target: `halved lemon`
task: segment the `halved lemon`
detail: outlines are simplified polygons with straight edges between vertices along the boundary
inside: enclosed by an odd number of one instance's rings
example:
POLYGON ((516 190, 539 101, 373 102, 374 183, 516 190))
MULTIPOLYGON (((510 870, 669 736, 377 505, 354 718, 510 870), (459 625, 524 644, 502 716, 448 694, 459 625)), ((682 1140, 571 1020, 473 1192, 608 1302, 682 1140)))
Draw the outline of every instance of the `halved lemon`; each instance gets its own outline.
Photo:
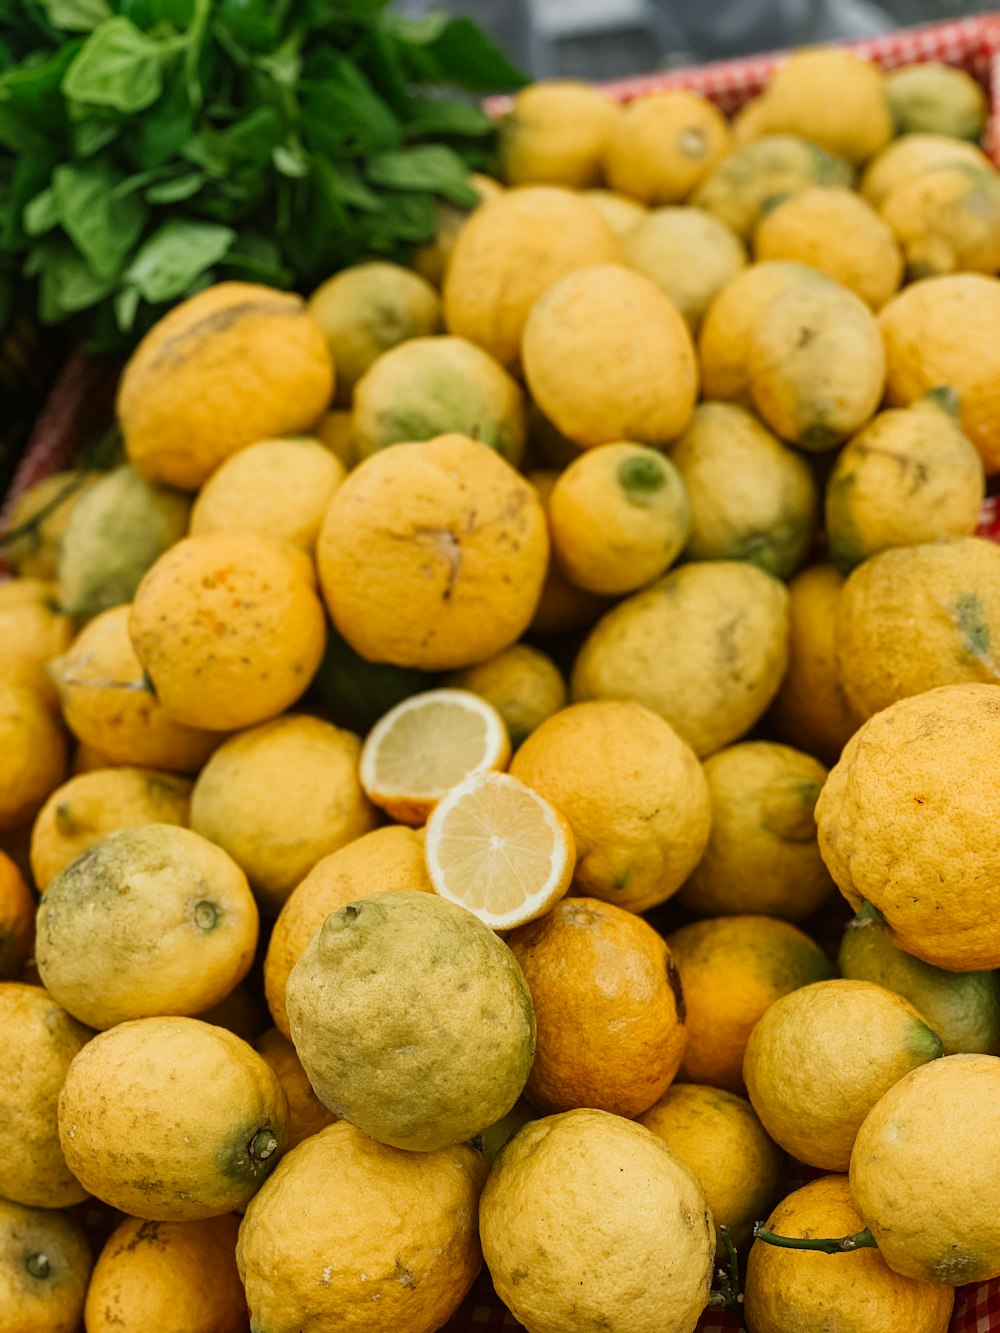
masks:
POLYGON ((545 914, 568 890, 576 864, 575 846, 569 822, 556 808, 520 780, 504 773, 482 772, 461 783, 439 802, 427 822, 425 851, 430 879, 439 895, 469 910, 494 930, 507 930, 545 914))
POLYGON ((480 772, 504 769, 512 749, 506 726, 498 710, 478 695, 462 689, 441 688, 414 694, 384 714, 365 738, 360 757, 360 781, 369 799, 398 821, 415 827, 423 824, 438 801, 467 777, 480 772))

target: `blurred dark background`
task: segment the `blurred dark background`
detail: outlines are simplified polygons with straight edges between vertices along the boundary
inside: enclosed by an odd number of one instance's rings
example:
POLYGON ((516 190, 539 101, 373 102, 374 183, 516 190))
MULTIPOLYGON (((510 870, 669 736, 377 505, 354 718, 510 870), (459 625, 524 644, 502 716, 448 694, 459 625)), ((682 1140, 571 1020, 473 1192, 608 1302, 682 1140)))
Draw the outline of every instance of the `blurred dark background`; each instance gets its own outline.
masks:
POLYGON ((662 68, 742 55, 818 41, 868 37, 896 28, 960 17, 997 8, 1000 0, 969 3, 965 0, 444 0, 399 0, 400 11, 417 15, 442 7, 472 16, 501 43, 516 62, 534 77, 618 78, 662 68))

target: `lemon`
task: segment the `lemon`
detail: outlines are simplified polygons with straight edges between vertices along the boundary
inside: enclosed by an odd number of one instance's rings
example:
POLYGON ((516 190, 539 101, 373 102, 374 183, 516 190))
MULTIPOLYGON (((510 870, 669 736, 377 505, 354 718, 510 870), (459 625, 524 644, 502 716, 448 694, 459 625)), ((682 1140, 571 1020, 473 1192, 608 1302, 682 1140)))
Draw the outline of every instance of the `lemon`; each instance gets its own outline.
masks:
POLYGON ((167 714, 189 726, 223 732, 269 720, 298 700, 317 671, 325 646, 325 616, 302 554, 250 532, 217 532, 184 538, 163 555, 142 578, 127 621, 134 650, 167 714))
POLYGON ((597 1109, 578 1109, 529 1122, 500 1150, 479 1203, 483 1252, 496 1291, 519 1323, 537 1333, 642 1333, 655 1327, 660 1333, 692 1333, 709 1295, 715 1239, 712 1218, 695 1174, 654 1134, 639 1124, 597 1109))
POLYGON ((49 1209, 33 1208, 0 1198, 0 1333, 78 1333, 93 1259, 85 1233, 79 1221, 67 1214, 49 1209))
POLYGON ((277 1076, 288 1101, 288 1144, 289 1150, 334 1122, 335 1117, 319 1100, 312 1088, 290 1039, 273 1026, 259 1035, 254 1046, 277 1076))
POLYGON ((33 578, 12 578, 0 584, 0 679, 32 689, 55 710, 58 706, 57 692, 46 671, 49 662, 67 649, 73 635, 73 623, 56 608, 56 584, 33 578))
POLYGON ((706 98, 692 91, 672 89, 639 97, 630 102, 618 120, 604 154, 604 172, 611 188, 648 205, 682 203, 726 154, 730 146, 730 132, 723 114, 706 98))
MULTIPOLYGON (((799 1249, 777 1248, 758 1240, 751 1249, 746 1266, 744 1316, 749 1333, 826 1333, 835 1318, 846 1331, 877 1330, 881 1333, 948 1333, 955 1297, 949 1288, 926 1281, 916 1281, 892 1271, 877 1250, 865 1248, 833 1256, 799 1249)), ((840 1174, 816 1179, 788 1195, 771 1214, 766 1223, 772 1232, 793 1237, 838 1237, 855 1233, 863 1226, 846 1178, 840 1174)))
POLYGON ((933 389, 947 384, 957 393, 963 430, 981 454, 988 476, 1000 468, 1000 411, 997 387, 1000 383, 1000 279, 980 274, 970 273, 928 278, 908 286, 884 306, 878 317, 888 359, 887 395, 889 406, 904 406, 933 389))
POLYGON ((490 446, 516 467, 522 459, 525 439, 525 411, 522 390, 503 366, 488 352, 462 337, 417 337, 379 356, 357 383, 351 427, 353 447, 360 459, 396 443, 421 441, 452 433, 469 436, 490 446))
POLYGON ((992 737, 1000 728, 1000 704, 994 684, 966 684, 940 687, 906 698, 875 714, 852 737, 821 791, 816 810, 820 849, 835 881, 856 910, 866 899, 883 917, 891 942, 924 961, 954 971, 976 971, 1000 967, 1000 940, 992 879, 986 867, 992 827, 998 815, 992 737))
POLYGON ((539 407, 560 431, 582 447, 630 439, 650 444, 664 443, 678 435, 689 421, 697 393, 697 361, 688 328, 674 305, 648 278, 616 264, 583 267, 552 284, 532 307, 524 328, 522 356, 528 386, 539 407))
POLYGON ((979 537, 961 537, 913 546, 889 548, 863 562, 848 577, 838 599, 836 629, 838 675, 848 701, 860 718, 868 717, 898 700, 942 685, 981 681, 995 684, 1000 678, 1000 666, 994 654, 994 636, 1000 633, 1000 547, 979 537))
POLYGON ((486 1169, 474 1148, 464 1144, 418 1154, 380 1144, 349 1124, 339 1122, 321 1131, 289 1153, 249 1206, 239 1232, 236 1257, 251 1313, 251 1326, 277 1333, 297 1333, 308 1326, 336 1328, 344 1333, 436 1333, 454 1314, 482 1265, 475 1211, 486 1169))
POLYGON ((739 1092, 742 1086, 743 1056, 750 1033, 763 1014, 780 996, 833 976, 834 968, 819 946, 798 928, 786 922, 757 914, 714 918, 685 925, 665 936, 685 995, 687 1040, 679 1078, 739 1092))
POLYGON ((982 85, 965 70, 934 61, 911 64, 887 73, 885 85, 890 109, 898 134, 922 132, 953 136, 959 139, 977 141, 985 128, 988 116, 989 102, 982 85))
POLYGON ((1000 1137, 1000 1059, 990 1055, 951 1055, 914 1070, 899 1081, 875 1105, 859 1131, 851 1161, 850 1184, 852 1199, 888 1266, 907 1277, 954 1286, 991 1279, 1000 1274, 1000 1225, 994 1205, 1000 1183, 995 1145, 1000 1137))
POLYGON ((246 975, 252 963, 258 935, 258 913, 243 872, 226 853, 192 831, 167 824, 147 824, 108 834, 71 862, 50 882, 39 907, 35 958, 44 984, 57 1001, 88 1026, 104 1029, 128 1019, 171 1014, 197 1014, 224 998, 246 975))
POLYGON ((1000 175, 991 167, 986 170, 963 163, 946 163, 894 188, 880 204, 882 216, 892 229, 905 254, 909 276, 912 280, 961 270, 995 274, 1000 270, 1000 175))
POLYGON ((769 714, 782 740, 815 756, 827 764, 835 762, 847 740, 862 722, 851 709, 839 679, 836 654, 836 611, 844 579, 834 566, 819 563, 800 572, 789 582, 789 639, 788 666, 769 714))
POLYGON ((748 741, 720 750, 706 760, 704 766, 711 804, 711 833, 703 856, 680 890, 676 901, 696 916, 763 914, 799 922, 817 910, 834 887, 819 852, 814 814, 816 801, 828 771, 814 758, 793 748, 766 741, 748 741))
POLYGON ((880 1097, 909 1071, 942 1055, 942 1042, 911 1003, 898 994, 867 981, 835 979, 808 985, 775 1000, 751 1031, 744 1057, 743 1073, 750 1101, 770 1136, 796 1159, 826 1170, 847 1171, 858 1128, 880 1097))
POLYGON ((447 331, 479 345, 509 369, 516 369, 520 361, 521 336, 527 316, 536 299, 561 277, 581 266, 617 262, 621 255, 616 234, 600 212, 582 196, 563 188, 551 186, 527 186, 495 197, 478 208, 459 233, 447 271, 444 286, 444 312, 447 331))
POLYGON ((251 1046, 224 1029, 189 1017, 150 1017, 122 1023, 94 1037, 72 1061, 58 1101, 59 1135, 68 1165, 88 1191, 120 1211, 153 1221, 184 1221, 220 1215, 244 1207, 276 1165, 287 1143, 287 1101, 275 1074, 251 1046))
POLYGON ((548 514, 554 554, 563 573, 574 585, 596 594, 611 595, 631 592, 663 574, 683 550, 690 528, 690 507, 685 486, 674 463, 658 451, 643 445, 618 441, 587 450, 558 476, 548 500, 548 514))
POLYGON ((0 982, 19 978, 32 950, 34 935, 36 900, 17 864, 6 852, 0 851, 0 982))
POLYGON ((121 828, 150 823, 188 825, 191 781, 174 774, 124 766, 116 768, 102 768, 72 777, 53 792, 33 823, 30 850, 32 875, 38 890, 43 891, 56 874, 100 838, 121 828))
POLYGON ((910 132, 895 138, 876 154, 867 165, 861 177, 858 187, 861 194, 874 208, 880 208, 883 201, 894 189, 944 164, 963 163, 989 170, 992 164, 981 149, 972 144, 943 134, 910 132))
POLYGON ((785 1157, 764 1130, 750 1103, 743 1097, 705 1085, 675 1082, 638 1121, 665 1141, 668 1147, 690 1167, 702 1188, 716 1227, 716 1262, 724 1265, 727 1253, 718 1228, 725 1226, 737 1251, 742 1255, 749 1246, 754 1222, 765 1216, 779 1194, 785 1173, 785 1157))
POLYGON ((811 186, 850 187, 854 173, 850 163, 803 137, 768 132, 765 136, 735 147, 707 176, 691 198, 692 204, 708 211, 727 223, 743 240, 749 242, 756 226, 769 202, 798 192, 811 186))
POLYGON ((52 581, 57 579, 60 543, 74 507, 83 493, 97 482, 101 473, 69 468, 55 472, 31 484, 13 499, 7 533, 9 538, 4 547, 5 555, 19 577, 52 581))
POLYGON ((336 402, 349 404, 355 386, 368 368, 381 354, 409 339, 436 334, 441 327, 441 301, 433 286, 417 273, 399 265, 382 261, 370 261, 343 269, 320 285, 309 298, 308 311, 325 333, 336 374, 336 402))
POLYGON ((423 834, 398 824, 373 830, 319 861, 290 895, 273 926, 263 967, 263 979, 268 1005, 277 1028, 287 1037, 291 1034, 285 1000, 288 975, 311 938, 329 914, 373 892, 408 889, 433 893, 425 862, 423 834))
POLYGON ((883 71, 873 62, 864 60, 848 49, 832 46, 794 51, 776 69, 765 89, 762 122, 770 132, 796 134, 859 166, 893 137, 894 129, 883 71))
POLYGON ((538 726, 565 706, 567 701, 567 687, 561 671, 551 657, 529 644, 517 643, 484 661, 451 674, 446 681, 447 687, 466 690, 478 695, 498 710, 506 726, 512 747, 517 748, 538 726))
POLYGON ((53 717, 49 708, 33 689, 0 679, 0 829, 11 829, 33 817, 52 792, 65 778, 67 765, 67 746, 64 734, 53 717))
MULTIPOLYGON (((546 512, 547 527, 550 537, 550 552, 540 597, 529 627, 530 632, 541 634, 555 634, 590 627, 611 604, 610 598, 587 592, 570 582, 563 573, 551 549, 551 524, 548 520, 548 507, 552 493, 561 474, 554 467, 527 472, 527 479, 534 488, 546 512)), ((573 458, 581 457, 582 451, 573 446, 573 458)))
POLYGON ((97 1259, 88 1289, 84 1311, 87 1333, 114 1333, 122 1328, 156 1328, 159 1333, 245 1333, 247 1316, 246 1302, 234 1257, 239 1219, 231 1215, 183 1222, 152 1222, 127 1217, 112 1231, 97 1259))
POLYGON ((358 460, 352 434, 352 413, 349 409, 341 408, 332 410, 322 415, 312 428, 312 436, 299 438, 313 438, 325 448, 348 470, 355 465, 358 460))
POLYGON ((576 701, 621 699, 637 702, 664 718, 699 756, 707 755, 745 734, 764 713, 778 689, 787 661, 788 644, 787 593, 783 584, 752 565, 734 560, 687 564, 617 604, 601 618, 585 640, 575 660, 571 677, 571 697, 576 701), (683 655, 674 650, 677 642, 686 645, 683 655))
POLYGON ((639 223, 647 216, 648 211, 644 205, 627 195, 605 189, 590 189, 582 191, 583 197, 601 212, 619 239, 623 238, 639 223))
POLYGON ((152 327, 129 358, 118 389, 117 409, 129 463, 146 479, 189 490, 195 490, 221 462, 239 449, 258 440, 308 430, 329 405, 334 386, 334 371, 323 332, 301 297, 253 283, 226 282, 207 288, 175 306, 152 327))
POLYGON ((618 103, 598 89, 586 84, 569 80, 540 80, 517 92, 510 110, 499 123, 501 173, 508 186, 555 185, 578 189, 597 185, 601 178, 604 151, 623 111, 618 103))
POLYGON ((681 312, 692 331, 696 332, 705 312, 715 295, 745 267, 748 261, 746 249, 740 239, 726 223, 707 211, 693 206, 655 208, 621 240, 625 262, 655 283, 681 312))
MULTIPOLYGON (((413 268, 437 289, 441 288, 458 236, 473 210, 459 207, 439 197, 435 202, 435 231, 433 241, 416 247, 413 253, 413 268)), ((504 186, 494 178, 474 171, 467 177, 467 183, 478 197, 473 209, 504 192, 504 186)))
POLYGON ((57 1120, 57 1099, 70 1063, 94 1033, 76 1020, 40 986, 0 982, 0 1017, 5 1035, 6 1053, 0 1080, 0 1196, 27 1205, 48 1208, 62 1208, 81 1202, 88 1193, 69 1170, 59 1142, 57 1120))
POLYGON ((312 716, 288 714, 228 738, 214 753, 199 774, 191 794, 190 828, 225 850, 245 872, 263 909, 274 915, 291 892, 321 858, 374 828, 377 814, 363 792, 357 771, 362 742, 356 735, 312 716))
POLYGON ((535 1057, 523 1095, 542 1112, 566 1111, 582 1107, 597 1108, 633 1119, 645 1111, 664 1093, 678 1071, 685 1043, 683 995, 669 951, 661 936, 641 918, 612 904, 583 896, 563 899, 541 918, 513 930, 507 940, 523 971, 532 996, 538 1031, 535 1057))
POLYGON ((286 1001, 293 1043, 316 1094, 333 1112, 381 1142, 425 1152, 455 1144, 484 1129, 510 1110, 524 1086, 534 1053, 535 1025, 528 987, 508 946, 468 911, 435 895, 408 892, 375 893, 330 914, 289 973, 286 1001))
POLYGON ((456 669, 484 660, 519 639, 531 619, 541 591, 549 550, 544 510, 532 485, 486 445, 459 435, 448 435, 423 443, 402 444, 372 456, 354 469, 334 494, 320 536, 317 555, 322 590, 336 628, 357 652, 373 661, 430 670, 456 669))
POLYGON ((886 381, 886 358, 878 323, 866 304, 848 288, 832 282, 794 285, 775 297, 761 313, 749 337, 748 371, 750 390, 754 405, 767 424, 782 438, 809 451, 827 451, 861 428, 873 416, 882 399, 886 381))
POLYGON ((870 306, 877 309, 899 289, 904 277, 904 258, 893 229, 860 195, 845 187, 824 188, 812 187, 791 196, 765 212, 754 233, 754 255, 757 261, 795 261, 816 268, 861 297, 870 306))
POLYGON ((336 487, 343 479, 346 470, 334 453, 317 440, 301 437, 259 441, 238 452, 219 466, 198 492, 191 512, 190 533, 194 535, 220 531, 253 532, 280 543, 285 541, 311 554, 314 549, 325 510, 336 487))
POLYGON ((519 747, 509 771, 544 797, 570 822, 577 855, 574 886, 578 892, 639 913, 665 900, 677 889, 701 857, 709 834, 709 800, 704 774, 692 750, 666 722, 635 702, 603 700, 569 706, 545 722, 519 747))
POLYGON ((950 972, 923 962, 895 946, 884 929, 874 920, 860 918, 848 924, 838 952, 837 965, 843 976, 872 982, 903 995, 918 1009, 941 1039, 944 1054, 973 1053, 1000 1055, 1000 975, 995 971, 950 972))
POLYGON ((745 560, 782 579, 791 575, 801 563, 813 539, 819 510, 818 487, 808 463, 769 431, 753 413, 734 403, 704 402, 696 406, 688 427, 670 449, 669 459, 678 470, 690 503, 691 523, 684 553, 689 560, 745 560))
POLYGON ((922 544, 945 538, 971 535, 976 529, 985 486, 981 458, 960 428, 957 399, 949 389, 930 392, 906 409, 889 409, 878 414, 838 455, 825 490, 825 524, 831 557, 842 569, 849 570, 861 561, 890 547, 922 544))

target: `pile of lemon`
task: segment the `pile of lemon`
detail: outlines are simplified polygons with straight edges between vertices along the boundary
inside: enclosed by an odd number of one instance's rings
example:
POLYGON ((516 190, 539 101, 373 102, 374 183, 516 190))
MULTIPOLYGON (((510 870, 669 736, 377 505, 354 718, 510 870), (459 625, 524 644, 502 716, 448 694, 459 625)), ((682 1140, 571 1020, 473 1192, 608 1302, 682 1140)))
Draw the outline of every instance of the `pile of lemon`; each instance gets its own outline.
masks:
POLYGON ((980 148, 986 96, 963 71, 929 64, 886 74, 842 49, 795 53, 731 123, 698 94, 668 90, 622 106, 588 86, 541 83, 519 94, 501 126, 503 182, 476 177, 482 204, 469 215, 442 207, 437 239, 406 269, 375 260, 336 274, 307 300, 246 282, 212 286, 179 305, 148 333, 125 368, 117 403, 124 455, 111 471, 58 473, 19 498, 7 549, 16 571, 0 597, 0 1333, 435 1332, 455 1314, 485 1262, 498 1295, 530 1333, 692 1333, 731 1243, 746 1261, 743 1315, 749 1333, 945 1333, 959 1286, 1000 1274, 1000 549, 975 535, 987 478, 1000 470, 1000 179, 980 148), (852 1238, 833 1255, 753 1240, 761 1222, 785 1239, 852 1238))

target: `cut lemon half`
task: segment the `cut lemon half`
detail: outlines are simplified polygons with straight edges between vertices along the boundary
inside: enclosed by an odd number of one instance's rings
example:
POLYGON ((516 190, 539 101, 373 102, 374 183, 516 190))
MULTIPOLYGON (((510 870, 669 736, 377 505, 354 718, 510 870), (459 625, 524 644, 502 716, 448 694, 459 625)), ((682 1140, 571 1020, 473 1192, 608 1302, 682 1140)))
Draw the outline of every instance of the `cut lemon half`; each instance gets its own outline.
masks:
POLYGON ((507 729, 500 712, 483 698, 467 690, 444 688, 414 694, 384 714, 365 738, 360 757, 360 782, 369 799, 396 820, 416 827, 424 824, 438 801, 470 775, 505 768, 512 750, 507 729))
POLYGON ((463 781, 437 804, 427 823, 425 851, 430 879, 439 895, 469 910, 494 930, 508 930, 545 914, 567 892, 575 867, 575 848, 571 827, 562 814, 527 785, 507 774, 485 771, 463 781))

